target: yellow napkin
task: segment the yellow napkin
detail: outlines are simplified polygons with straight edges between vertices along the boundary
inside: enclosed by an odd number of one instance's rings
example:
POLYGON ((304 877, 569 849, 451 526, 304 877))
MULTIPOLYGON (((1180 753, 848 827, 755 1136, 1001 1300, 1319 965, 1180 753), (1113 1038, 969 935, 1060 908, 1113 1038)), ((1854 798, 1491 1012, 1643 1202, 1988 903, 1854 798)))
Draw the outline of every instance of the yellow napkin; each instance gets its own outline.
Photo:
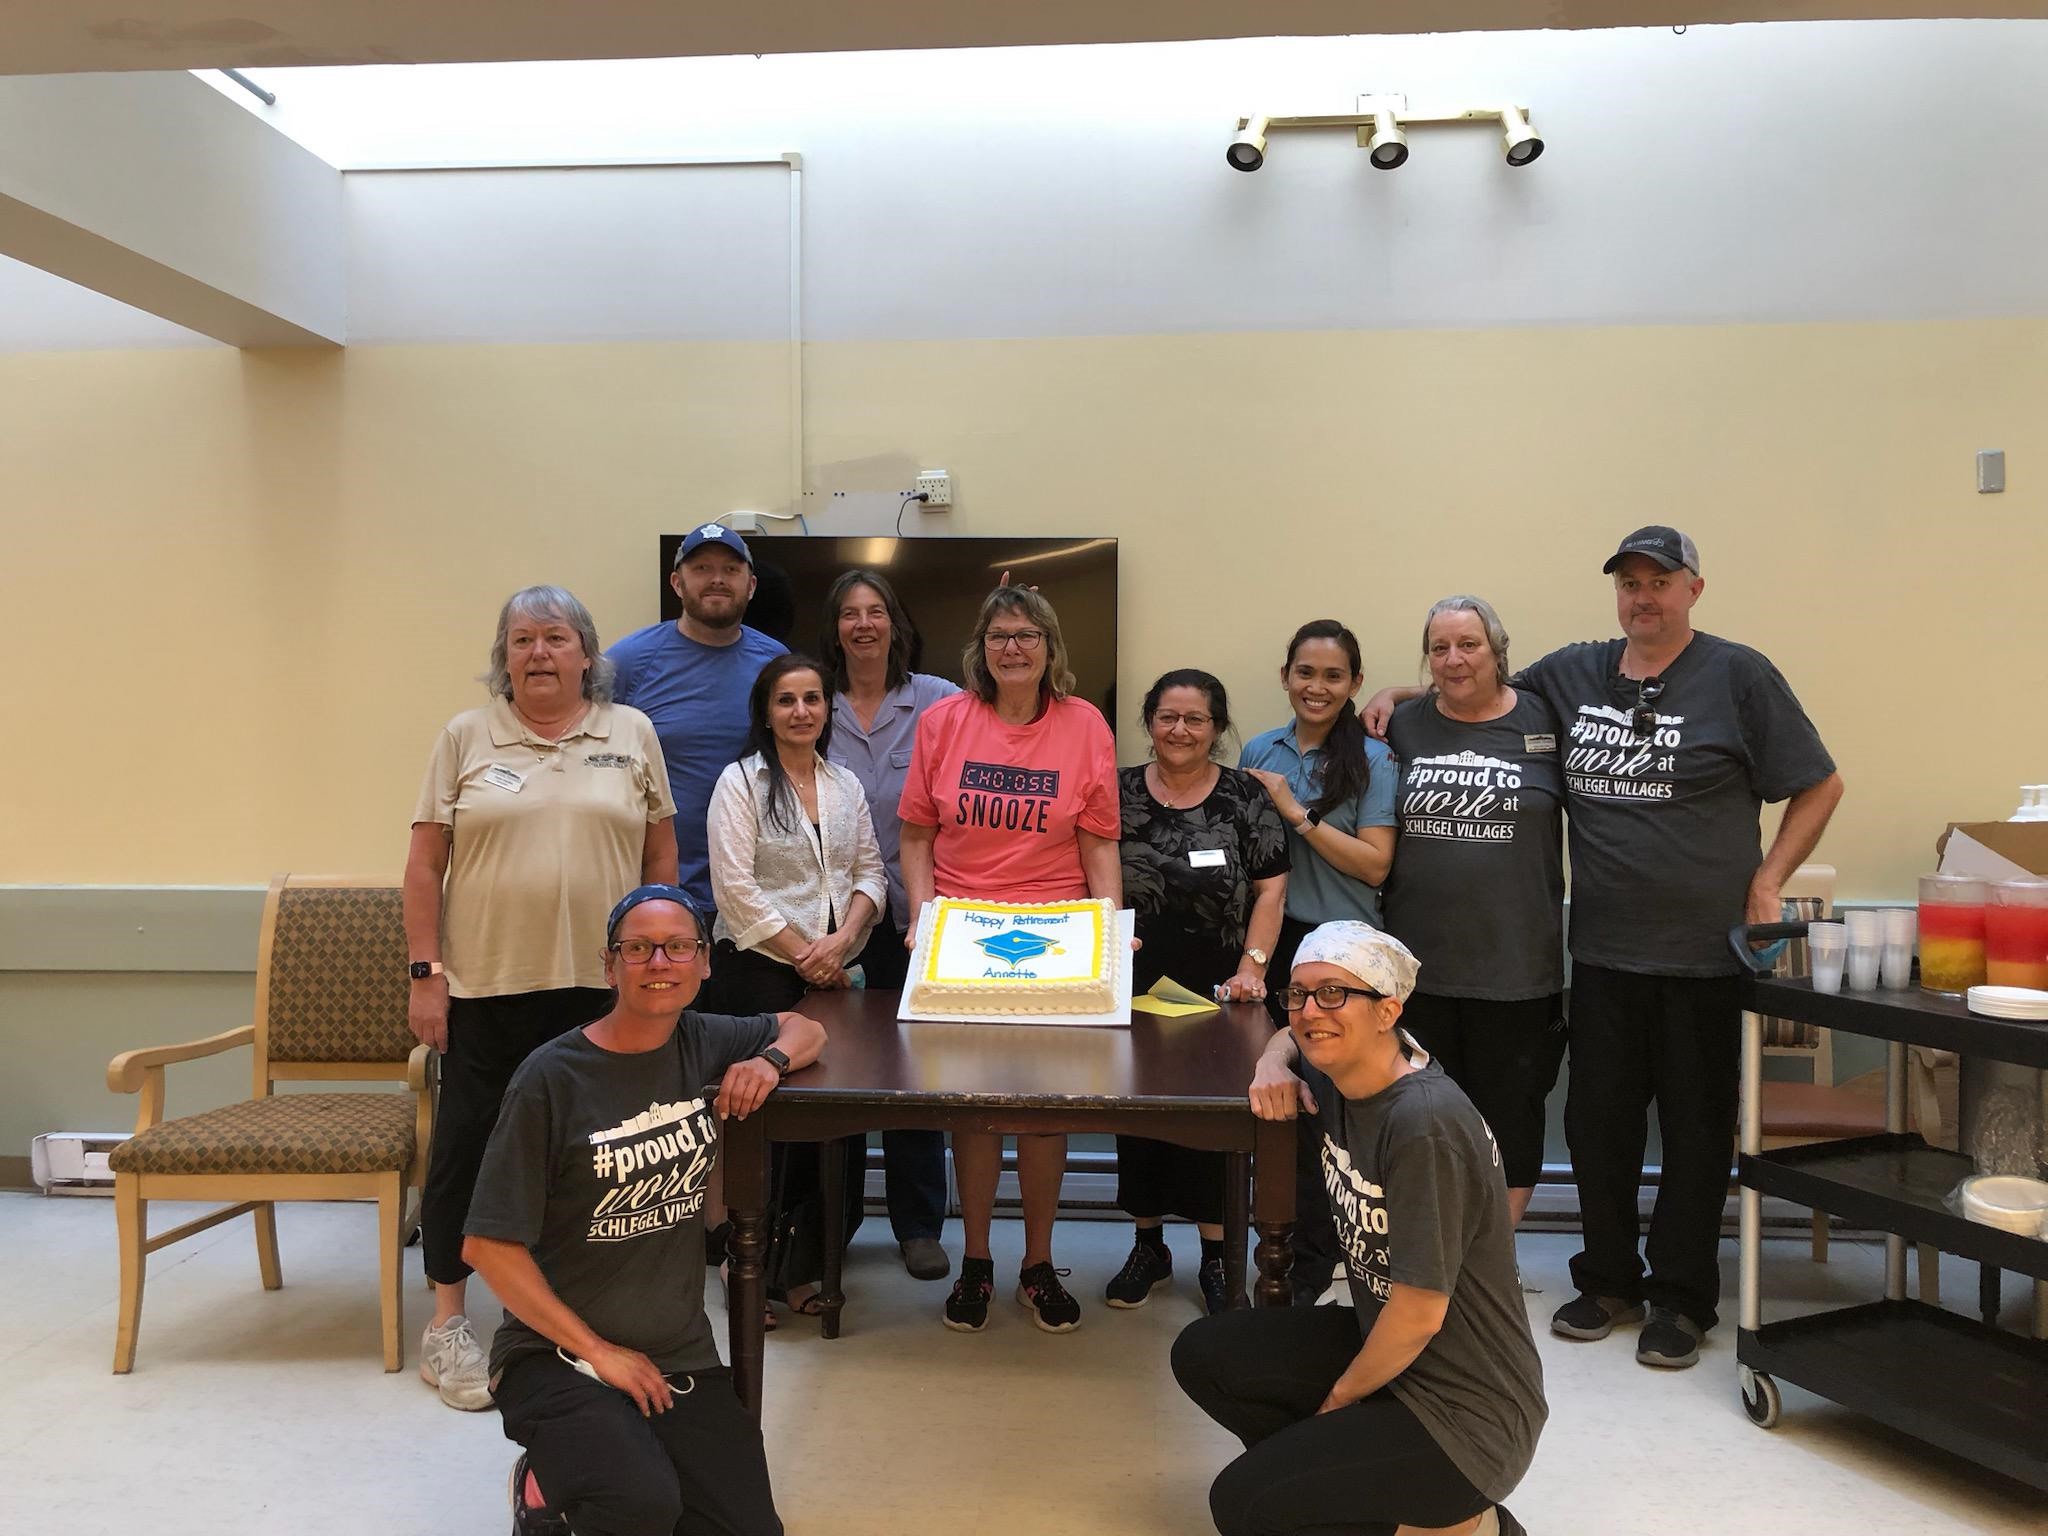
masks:
POLYGON ((1161 978, 1147 993, 1133 998, 1131 1006, 1134 1012, 1142 1012, 1170 1018, 1190 1016, 1220 1009, 1213 999, 1206 998, 1169 978, 1161 978))

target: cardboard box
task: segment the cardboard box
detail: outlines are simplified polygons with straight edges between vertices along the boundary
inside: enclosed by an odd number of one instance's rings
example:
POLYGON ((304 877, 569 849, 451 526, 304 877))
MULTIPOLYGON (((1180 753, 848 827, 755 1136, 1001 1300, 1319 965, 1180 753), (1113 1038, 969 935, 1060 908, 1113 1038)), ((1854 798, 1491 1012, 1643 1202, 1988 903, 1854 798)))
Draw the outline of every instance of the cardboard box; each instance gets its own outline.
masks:
POLYGON ((1937 843, 1940 872, 1993 880, 2048 876, 2048 822, 1983 822, 1979 823, 1951 823, 1937 843))

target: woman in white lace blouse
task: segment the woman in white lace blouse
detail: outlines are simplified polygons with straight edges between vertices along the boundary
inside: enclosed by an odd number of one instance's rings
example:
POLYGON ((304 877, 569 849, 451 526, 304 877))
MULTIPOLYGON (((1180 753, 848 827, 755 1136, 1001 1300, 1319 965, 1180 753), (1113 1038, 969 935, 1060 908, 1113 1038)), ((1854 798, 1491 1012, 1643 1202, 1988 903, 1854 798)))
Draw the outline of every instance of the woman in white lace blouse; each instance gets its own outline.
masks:
MULTIPOLYGON (((886 872, 861 783, 850 770, 827 760, 833 706, 818 662, 790 653, 767 662, 750 692, 748 751, 723 771, 712 792, 706 828, 716 914, 710 977, 702 993, 702 1011, 740 1015, 789 1010, 809 990, 848 986, 847 962, 858 954, 887 899, 886 872)), ((776 1144, 771 1189, 771 1246, 767 1264, 769 1294, 813 1315, 824 1261, 817 1143, 776 1144)), ((849 1137, 848 1238, 860 1220, 862 1137, 849 1137)))

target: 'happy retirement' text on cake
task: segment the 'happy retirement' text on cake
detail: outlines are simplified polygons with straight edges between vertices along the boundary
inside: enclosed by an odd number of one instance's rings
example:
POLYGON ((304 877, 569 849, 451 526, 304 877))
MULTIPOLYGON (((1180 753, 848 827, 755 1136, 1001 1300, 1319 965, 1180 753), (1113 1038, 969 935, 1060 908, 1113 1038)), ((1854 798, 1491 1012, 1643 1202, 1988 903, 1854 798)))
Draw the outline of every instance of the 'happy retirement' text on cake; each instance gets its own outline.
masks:
POLYGON ((1121 945, 1114 906, 1102 898, 1035 905, 943 898, 932 903, 929 928, 915 958, 910 981, 910 1006, 927 1013, 1084 1015, 1106 1013, 1115 1006, 1121 945))

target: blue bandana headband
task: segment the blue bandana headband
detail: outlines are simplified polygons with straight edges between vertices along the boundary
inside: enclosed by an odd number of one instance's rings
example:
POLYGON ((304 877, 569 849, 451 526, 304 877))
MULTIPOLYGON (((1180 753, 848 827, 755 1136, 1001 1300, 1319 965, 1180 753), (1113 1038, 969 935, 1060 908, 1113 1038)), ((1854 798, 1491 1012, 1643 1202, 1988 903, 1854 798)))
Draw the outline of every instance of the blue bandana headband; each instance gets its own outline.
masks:
POLYGON ((709 938, 702 916, 687 893, 673 884, 651 883, 639 886, 622 897, 611 911, 607 921, 607 944, 614 942, 618 928, 626 915, 637 906, 652 901, 665 901, 677 904, 690 913, 700 939, 709 938))

